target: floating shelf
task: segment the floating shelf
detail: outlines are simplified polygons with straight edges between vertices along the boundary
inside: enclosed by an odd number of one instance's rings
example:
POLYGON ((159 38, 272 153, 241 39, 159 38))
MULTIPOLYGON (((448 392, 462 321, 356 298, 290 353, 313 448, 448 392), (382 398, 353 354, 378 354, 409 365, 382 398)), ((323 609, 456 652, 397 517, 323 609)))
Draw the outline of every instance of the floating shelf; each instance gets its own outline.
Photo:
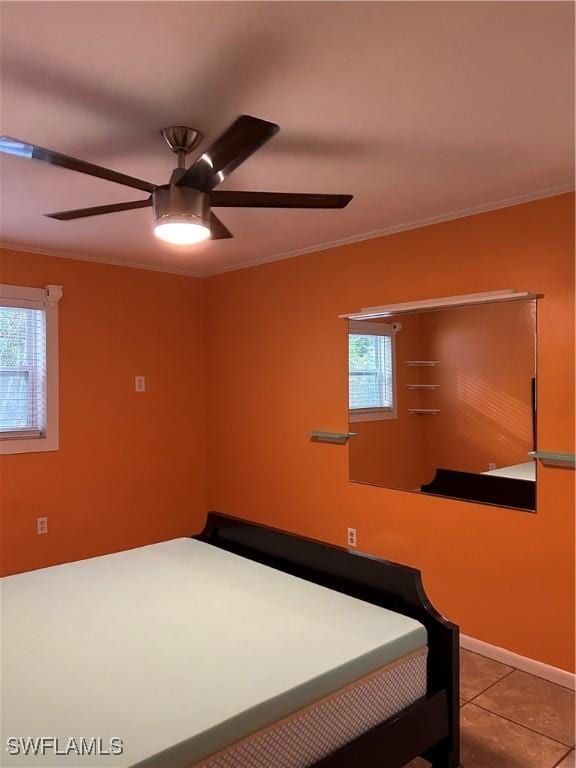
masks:
POLYGON ((440 409, 407 409, 407 413, 414 415, 435 415, 440 413, 440 409))
POLYGON ((546 466, 566 468, 576 468, 576 455, 568 453, 541 451, 533 451, 528 454, 539 461, 546 466))
POLYGON ((410 367, 433 367, 439 365, 439 361, 433 360, 410 360, 405 363, 410 367))
POLYGON ((436 390, 441 386, 438 384, 406 384, 407 389, 412 390, 436 390))
POLYGON ((315 430, 307 433, 311 441, 318 442, 322 442, 340 444, 345 444, 350 438, 355 437, 358 433, 351 432, 343 433, 315 430))

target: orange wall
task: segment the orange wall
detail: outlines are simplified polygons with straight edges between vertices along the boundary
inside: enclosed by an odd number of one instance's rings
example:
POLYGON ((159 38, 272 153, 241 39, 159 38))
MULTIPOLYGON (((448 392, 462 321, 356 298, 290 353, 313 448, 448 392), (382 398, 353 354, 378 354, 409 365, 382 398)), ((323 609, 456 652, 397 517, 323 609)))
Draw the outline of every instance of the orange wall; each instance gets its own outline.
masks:
POLYGON ((0 463, 1 565, 5 574, 133 547, 192 533, 202 527, 205 511, 205 443, 201 282, 190 278, 31 254, 0 252, 0 282, 40 287, 50 283, 64 285, 64 295, 60 303, 60 450, 56 452, 3 456, 0 463), (49 516, 49 535, 38 536, 35 530, 37 516, 49 516), (134 392, 134 375, 146 375, 147 393, 134 392))
POLYGON ((573 195, 565 195, 217 276, 207 280, 206 352, 207 356, 209 507, 343 545, 347 526, 357 527, 360 549, 421 568, 428 593, 441 611, 461 624, 464 633, 564 669, 574 668, 574 473, 568 470, 538 467, 538 512, 532 514, 348 482, 348 448, 309 442, 305 433, 312 428, 347 431, 347 328, 337 315, 363 306, 511 287, 543 292, 538 314, 539 352, 539 444, 542 450, 573 451, 574 403, 573 195))

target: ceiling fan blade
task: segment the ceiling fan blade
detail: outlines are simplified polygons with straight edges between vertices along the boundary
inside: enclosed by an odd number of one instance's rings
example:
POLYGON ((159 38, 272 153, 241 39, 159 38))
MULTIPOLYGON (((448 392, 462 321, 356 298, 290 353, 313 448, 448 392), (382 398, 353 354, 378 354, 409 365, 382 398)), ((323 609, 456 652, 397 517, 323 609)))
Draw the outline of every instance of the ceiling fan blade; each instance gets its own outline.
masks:
POLYGON ((215 214, 211 213, 210 227, 212 240, 225 239, 233 238, 234 236, 232 234, 215 214))
POLYGON ((7 136, 0 136, 0 153, 12 155, 30 159, 35 159, 72 170, 145 191, 151 193, 155 188, 154 184, 90 163, 7 136))
POLYGON ((236 191, 211 191, 210 196, 210 204, 215 207, 248 207, 263 208, 340 209, 345 207, 353 199, 353 195, 325 194, 309 194, 266 192, 236 191))
POLYGON ((279 131, 279 126, 273 123, 247 115, 242 115, 204 152, 177 182, 178 186, 185 186, 205 191, 209 191, 219 184, 242 163, 247 159, 279 131))
POLYGON ((88 217, 117 212, 149 207, 153 204, 151 198, 150 199, 91 207, 87 208, 70 210, 47 214, 44 215, 52 219, 63 220, 68 220, 88 217))

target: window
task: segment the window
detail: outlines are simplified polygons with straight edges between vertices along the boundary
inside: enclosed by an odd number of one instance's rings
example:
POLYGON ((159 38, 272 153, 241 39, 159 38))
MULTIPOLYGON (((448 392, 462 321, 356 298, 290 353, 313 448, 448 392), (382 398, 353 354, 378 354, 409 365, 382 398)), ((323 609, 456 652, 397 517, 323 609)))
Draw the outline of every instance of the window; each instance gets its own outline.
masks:
POLYGON ((387 324, 351 321, 349 331, 349 409, 350 421, 365 421, 392 418, 396 417, 394 385, 394 333, 391 326, 387 324))
POLYGON ((0 306, 0 431, 3 436, 32 436, 37 437, 45 432, 46 368, 46 348, 45 314, 44 310, 0 306))
POLYGON ((60 286, 49 286, 45 289, 3 285, 0 288, 0 453, 18 453, 58 449, 58 382, 57 359, 58 327, 58 304, 62 291, 60 286))

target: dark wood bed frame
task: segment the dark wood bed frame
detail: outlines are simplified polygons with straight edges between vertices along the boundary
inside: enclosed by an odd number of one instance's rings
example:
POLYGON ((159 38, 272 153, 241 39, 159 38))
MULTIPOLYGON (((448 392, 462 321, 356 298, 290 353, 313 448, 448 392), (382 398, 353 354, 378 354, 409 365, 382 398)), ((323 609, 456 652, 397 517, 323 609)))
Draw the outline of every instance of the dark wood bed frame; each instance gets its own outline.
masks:
POLYGON ((512 478, 453 470, 442 468, 438 468, 432 481, 421 486, 421 492, 450 498, 454 498, 534 512, 536 508, 536 485, 534 481, 518 478, 512 478))
POLYGON ((459 628, 443 618, 430 603, 424 590, 420 571, 350 550, 329 545, 217 513, 210 513, 204 530, 195 538, 228 551, 367 602, 387 608, 420 621, 426 628, 428 635, 427 691, 425 696, 392 718, 380 724, 314 764, 314 768, 401 768, 416 757, 421 756, 432 763, 433 768, 457 768, 459 761, 459 628))

